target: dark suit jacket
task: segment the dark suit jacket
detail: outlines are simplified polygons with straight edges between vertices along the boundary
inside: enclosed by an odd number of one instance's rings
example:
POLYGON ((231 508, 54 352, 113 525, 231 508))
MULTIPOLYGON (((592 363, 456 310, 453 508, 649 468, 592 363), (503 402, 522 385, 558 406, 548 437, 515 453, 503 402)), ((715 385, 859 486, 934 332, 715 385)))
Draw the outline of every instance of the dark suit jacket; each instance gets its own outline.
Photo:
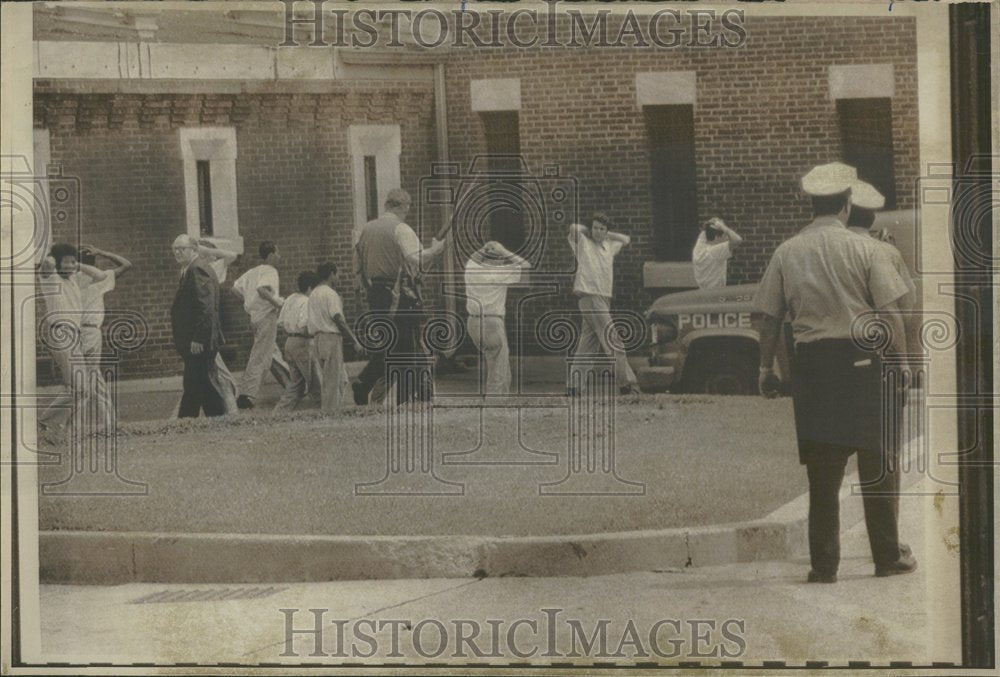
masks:
POLYGON ((187 357, 190 353, 190 342, 195 341, 202 343, 206 351, 217 351, 223 343, 219 313, 219 285, 217 277, 205 258, 197 258, 188 267, 180 281, 171 310, 171 321, 175 347, 182 357, 187 357))

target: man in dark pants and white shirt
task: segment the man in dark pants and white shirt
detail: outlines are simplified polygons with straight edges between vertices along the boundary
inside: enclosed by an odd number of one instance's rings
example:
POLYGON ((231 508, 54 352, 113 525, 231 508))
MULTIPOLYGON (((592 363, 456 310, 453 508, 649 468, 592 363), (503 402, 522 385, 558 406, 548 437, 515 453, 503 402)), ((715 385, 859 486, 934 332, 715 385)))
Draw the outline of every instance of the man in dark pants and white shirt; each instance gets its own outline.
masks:
MULTIPOLYGON (((360 284, 366 293, 370 312, 378 318, 391 322, 395 328, 396 340, 390 351, 399 354, 414 354, 422 352, 419 336, 420 324, 418 309, 400 288, 404 275, 415 276, 444 250, 444 241, 434 239, 430 247, 424 249, 412 228, 404 221, 411 205, 410 195, 402 188, 394 188, 387 194, 384 215, 365 224, 356 247, 355 267, 360 284)), ((354 399, 357 404, 367 404, 377 380, 385 376, 386 351, 372 351, 370 359, 353 385, 354 399)), ((398 392, 397 403, 409 400, 412 393, 398 392)))
POLYGON ((858 317, 874 311, 891 327, 888 352, 905 353, 905 334, 896 303, 909 291, 878 242, 846 229, 852 187, 858 185, 856 170, 839 162, 815 167, 802 180, 802 189, 812 197, 815 220, 777 248, 761 282, 754 304, 765 316, 760 337, 760 391, 768 397, 777 395, 777 381, 773 372, 775 352, 786 311, 790 318, 795 344, 792 370, 794 407, 800 462, 806 466, 809 482, 809 535, 811 566, 808 582, 835 583, 839 560, 839 493, 848 457, 857 452, 866 524, 877 577, 908 573, 916 569, 916 561, 898 539, 898 449, 884 447, 883 427, 882 362, 878 353, 864 350, 854 339, 858 317))

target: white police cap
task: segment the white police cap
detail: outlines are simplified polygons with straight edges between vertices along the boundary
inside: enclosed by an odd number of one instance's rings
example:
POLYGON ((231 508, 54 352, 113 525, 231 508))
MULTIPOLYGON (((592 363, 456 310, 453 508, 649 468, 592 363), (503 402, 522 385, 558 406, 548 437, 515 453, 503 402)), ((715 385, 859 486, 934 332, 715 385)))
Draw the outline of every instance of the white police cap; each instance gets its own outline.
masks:
POLYGON ((855 168, 840 162, 833 162, 815 167, 802 178, 801 183, 803 191, 812 196, 829 196, 841 194, 855 187, 858 182, 857 173, 855 168))
POLYGON ((885 199, 883 195, 869 183, 862 181, 858 181, 852 187, 851 198, 851 202, 853 206, 873 211, 882 209, 885 203, 885 199))

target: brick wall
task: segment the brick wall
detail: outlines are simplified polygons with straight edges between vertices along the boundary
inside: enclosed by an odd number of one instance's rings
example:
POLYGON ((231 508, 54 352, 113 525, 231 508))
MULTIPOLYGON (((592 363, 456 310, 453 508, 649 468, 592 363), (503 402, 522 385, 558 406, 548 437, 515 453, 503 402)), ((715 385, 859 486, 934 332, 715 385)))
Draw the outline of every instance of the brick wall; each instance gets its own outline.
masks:
MULTIPOLYGON (((118 307, 142 311, 151 330, 145 348, 124 358, 121 372, 128 377, 156 376, 180 372, 181 364, 172 346, 169 311, 179 272, 170 250, 171 241, 186 230, 183 166, 178 130, 182 126, 235 126, 238 151, 236 163, 239 227, 246 251, 229 270, 223 293, 222 313, 228 360, 232 369, 243 369, 251 344, 249 323, 240 298, 228 291, 236 277, 258 263, 257 246, 262 239, 274 239, 280 246, 281 294, 294 292, 297 273, 331 257, 341 268, 345 307, 351 318, 360 311, 352 282, 351 235, 354 217, 347 128, 351 124, 400 124, 403 139, 401 165, 403 187, 416 193, 420 175, 430 163, 434 140, 432 88, 423 84, 335 87, 330 94, 178 95, 66 94, 45 91, 44 82, 35 95, 36 126, 50 130, 51 162, 62 165, 64 175, 80 177, 83 241, 127 256, 136 266, 105 299, 109 312, 118 307)), ((74 241, 66 226, 54 224, 54 239, 74 241)), ((39 350, 41 380, 49 377, 44 351, 39 350)))
MULTIPOLYGON (((730 263, 731 283, 757 281, 774 247, 808 220, 808 202, 797 192, 798 179, 810 166, 839 158, 840 142, 835 106, 828 96, 828 66, 836 64, 894 64, 893 132, 899 209, 913 207, 912 185, 918 174, 917 85, 914 20, 873 18, 747 18, 747 44, 741 48, 606 49, 487 49, 457 52, 447 62, 448 125, 451 159, 466 165, 486 148, 481 120, 471 109, 470 79, 516 77, 521 79, 520 137, 522 153, 534 175, 553 162, 579 185, 579 213, 607 210, 634 242, 618 257, 615 306, 642 311, 651 300, 642 288, 641 265, 652 257, 649 162, 642 111, 635 106, 635 72, 693 70, 698 74, 695 124, 699 220, 717 214, 742 233, 747 242, 730 263)), ((263 94, 163 95, 62 93, 39 81, 35 99, 36 126, 50 129, 52 162, 62 164, 64 173, 81 177, 84 241, 128 255, 137 267, 106 300, 109 308, 143 309, 152 331, 146 349, 125 359, 125 376, 151 376, 179 372, 180 364, 171 346, 168 314, 177 272, 168 247, 174 236, 186 230, 182 165, 177 129, 182 126, 233 126, 237 129, 239 221, 247 252, 230 270, 229 282, 256 262, 256 245, 262 239, 275 239, 281 247, 282 294, 292 292, 296 273, 330 256, 348 273, 353 208, 346 126, 357 123, 396 123, 402 126, 402 181, 415 198, 434 157, 433 88, 428 84, 333 82, 326 94, 263 94)), ((233 368, 242 369, 249 347, 249 326, 237 297, 224 294, 223 320, 233 368)), ((540 267, 567 271, 571 258, 563 229, 546 234, 540 267)), ((563 274, 557 294, 527 304, 530 320, 548 309, 570 306, 571 275, 563 274)), ((349 317, 362 310, 349 284, 343 292, 349 317)))
MULTIPOLYGON (((695 135, 699 221, 717 214, 746 237, 746 243, 730 262, 730 284, 758 281, 775 246, 809 220, 809 203, 798 191, 798 179, 814 165, 840 158, 840 139, 834 102, 828 96, 829 65, 893 63, 896 91, 892 103, 896 182, 900 210, 914 206, 912 183, 918 175, 917 81, 914 20, 847 18, 774 17, 746 19, 747 41, 742 48, 716 49, 684 47, 662 50, 621 48, 579 49, 480 49, 476 58, 448 64, 448 86, 450 149, 454 160, 466 162, 486 149, 482 121, 471 109, 469 80, 491 78, 521 78, 520 148, 533 173, 540 174, 545 163, 559 163, 562 172, 578 180, 582 215, 605 209, 633 239, 616 263, 615 306, 643 311, 652 299, 642 286, 642 263, 653 258, 649 163, 644 116, 636 104, 635 75, 638 71, 696 71, 695 135)), ((570 254, 561 231, 552 237, 545 264, 553 268, 563 267, 570 254)), ((559 298, 568 306, 570 281, 559 298)))

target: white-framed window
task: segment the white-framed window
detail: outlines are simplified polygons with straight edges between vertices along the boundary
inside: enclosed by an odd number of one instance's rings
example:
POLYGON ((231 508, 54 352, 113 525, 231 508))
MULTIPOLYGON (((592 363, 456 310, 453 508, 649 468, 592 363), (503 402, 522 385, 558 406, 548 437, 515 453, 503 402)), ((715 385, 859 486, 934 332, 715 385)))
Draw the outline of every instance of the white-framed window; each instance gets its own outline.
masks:
POLYGON ((239 233, 235 161, 237 156, 236 132, 234 128, 211 127, 181 128, 179 134, 184 170, 187 233, 192 236, 206 238, 224 248, 243 253, 243 240, 239 233))
POLYGON ((354 211, 355 215, 352 242, 356 243, 365 223, 380 216, 388 191, 401 187, 400 169, 401 135, 400 125, 351 125, 348 130, 353 182, 354 211))

